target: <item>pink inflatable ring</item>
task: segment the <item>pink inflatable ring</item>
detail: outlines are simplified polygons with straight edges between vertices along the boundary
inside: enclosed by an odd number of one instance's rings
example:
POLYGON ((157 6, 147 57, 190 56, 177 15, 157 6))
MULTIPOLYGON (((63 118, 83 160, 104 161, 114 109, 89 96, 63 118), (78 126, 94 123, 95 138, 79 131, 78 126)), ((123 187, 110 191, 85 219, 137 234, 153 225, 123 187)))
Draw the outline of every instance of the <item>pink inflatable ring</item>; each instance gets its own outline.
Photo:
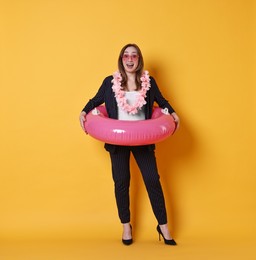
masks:
POLYGON ((119 145, 131 146, 144 145, 156 143, 161 141, 165 139, 174 133, 176 128, 176 124, 172 116, 169 114, 167 109, 162 109, 156 106, 153 111, 152 118, 147 120, 130 121, 122 120, 118 120, 109 118, 106 111, 105 106, 99 106, 88 113, 84 125, 86 130, 88 134, 96 139, 107 143, 119 145))

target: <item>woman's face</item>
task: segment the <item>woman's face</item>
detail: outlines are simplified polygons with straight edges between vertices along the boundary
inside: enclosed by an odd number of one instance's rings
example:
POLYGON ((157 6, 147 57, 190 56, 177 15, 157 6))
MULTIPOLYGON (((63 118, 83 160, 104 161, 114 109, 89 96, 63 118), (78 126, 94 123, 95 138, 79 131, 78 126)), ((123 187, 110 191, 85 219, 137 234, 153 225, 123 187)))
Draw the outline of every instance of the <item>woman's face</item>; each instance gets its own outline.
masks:
POLYGON ((137 67, 139 62, 139 56, 137 51, 135 47, 129 46, 131 47, 127 47, 124 52, 122 58, 123 65, 126 72, 129 73, 135 73, 137 67))

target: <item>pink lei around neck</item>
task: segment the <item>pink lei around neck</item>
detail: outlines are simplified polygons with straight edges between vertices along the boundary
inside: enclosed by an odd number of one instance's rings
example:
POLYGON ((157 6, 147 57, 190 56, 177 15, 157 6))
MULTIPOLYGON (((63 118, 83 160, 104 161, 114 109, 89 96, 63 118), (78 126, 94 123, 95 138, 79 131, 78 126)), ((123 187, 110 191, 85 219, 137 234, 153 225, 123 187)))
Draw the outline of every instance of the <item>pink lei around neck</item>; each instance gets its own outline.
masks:
POLYGON ((133 115, 138 113, 138 112, 146 103, 146 99, 145 101, 147 91, 149 90, 151 86, 150 83, 150 79, 148 71, 144 71, 140 79, 141 81, 141 87, 142 87, 138 92, 137 100, 136 101, 133 105, 129 105, 125 96, 125 91, 123 90, 121 85, 122 79, 121 73, 118 71, 113 74, 113 78, 112 82, 113 84, 112 89, 115 94, 115 97, 117 101, 118 107, 125 111, 129 114, 133 115))

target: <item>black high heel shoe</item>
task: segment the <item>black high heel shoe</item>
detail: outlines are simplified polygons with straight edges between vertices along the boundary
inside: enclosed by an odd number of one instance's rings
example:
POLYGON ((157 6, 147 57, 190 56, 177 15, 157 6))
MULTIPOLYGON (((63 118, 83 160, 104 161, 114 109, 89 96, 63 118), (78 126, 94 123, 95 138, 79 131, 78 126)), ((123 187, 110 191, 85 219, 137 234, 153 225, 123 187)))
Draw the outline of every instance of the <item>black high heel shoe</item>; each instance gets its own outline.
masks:
POLYGON ((166 239, 163 234, 159 225, 157 226, 157 230, 159 234, 159 241, 161 241, 161 235, 163 237, 165 244, 170 245, 177 245, 177 244, 174 239, 166 239))
MULTIPOLYGON (((122 243, 125 245, 131 245, 133 243, 133 239, 132 238, 130 239, 122 239, 122 243)), ((131 232, 132 233, 132 227, 130 224, 131 232)), ((131 234, 131 235, 132 235, 133 234, 131 234)))

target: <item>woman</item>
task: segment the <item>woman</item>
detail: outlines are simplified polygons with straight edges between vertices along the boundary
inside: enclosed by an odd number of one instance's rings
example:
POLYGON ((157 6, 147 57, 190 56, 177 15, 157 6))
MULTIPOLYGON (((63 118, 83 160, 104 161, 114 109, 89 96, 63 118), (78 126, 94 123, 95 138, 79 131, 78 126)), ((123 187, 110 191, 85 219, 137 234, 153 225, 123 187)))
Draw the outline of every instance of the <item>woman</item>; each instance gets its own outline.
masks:
MULTIPOLYGON (((114 119, 125 120, 146 120, 151 118, 154 101, 162 108, 168 108, 169 113, 172 115, 178 127, 179 125, 179 118, 169 103, 162 95, 154 79, 148 75, 148 72, 143 70, 144 64, 142 53, 136 44, 127 44, 121 50, 118 61, 118 67, 119 71, 105 78, 97 93, 84 107, 80 115, 80 122, 81 126, 85 132, 84 123, 86 119, 86 114, 96 107, 104 103, 109 117, 114 119)), ((153 211, 158 222, 157 231, 164 239, 165 244, 172 245, 176 245, 176 243, 170 234, 167 223, 167 216, 164 197, 157 168, 155 154, 154 152, 155 148, 155 144, 138 146, 125 146, 105 144, 105 149, 109 152, 112 166, 112 172, 115 188, 115 194, 119 217, 123 227, 122 241, 124 245, 129 245, 133 243, 132 234, 132 227, 130 223, 129 195, 130 177, 130 169, 129 165, 130 153, 132 153, 140 169, 146 187, 153 211)))

